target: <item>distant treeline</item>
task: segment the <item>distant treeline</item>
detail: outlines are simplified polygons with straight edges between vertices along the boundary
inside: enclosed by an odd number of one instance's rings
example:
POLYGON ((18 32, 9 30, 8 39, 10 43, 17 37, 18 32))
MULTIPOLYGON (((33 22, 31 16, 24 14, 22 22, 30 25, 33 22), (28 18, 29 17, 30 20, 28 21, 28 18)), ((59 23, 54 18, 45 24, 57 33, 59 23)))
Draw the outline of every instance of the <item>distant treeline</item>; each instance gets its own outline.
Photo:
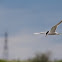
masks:
POLYGON ((0 60, 0 62, 62 62, 62 60, 51 60, 51 52, 48 52, 44 53, 36 53, 34 57, 29 59, 25 61, 17 60, 5 61, 7 60, 0 60))

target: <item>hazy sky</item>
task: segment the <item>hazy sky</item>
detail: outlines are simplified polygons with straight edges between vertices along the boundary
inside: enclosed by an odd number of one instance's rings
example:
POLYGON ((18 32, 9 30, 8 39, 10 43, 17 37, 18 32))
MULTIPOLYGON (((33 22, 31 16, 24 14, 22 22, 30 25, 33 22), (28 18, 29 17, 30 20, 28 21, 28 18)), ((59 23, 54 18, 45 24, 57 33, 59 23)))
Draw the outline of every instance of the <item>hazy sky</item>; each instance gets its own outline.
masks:
MULTIPOLYGON (((49 36, 45 37, 45 35, 33 35, 34 32, 38 32, 51 30, 50 29, 51 27, 56 24, 61 20, 62 20, 62 0, 0 0, 0 51, 1 49, 0 54, 0 58, 2 58, 3 54, 4 38, 4 34, 7 30, 8 34, 8 41, 9 55, 9 59, 26 59, 30 57, 33 57, 34 56, 36 52, 44 52, 51 51, 52 53, 52 57, 55 58, 62 59, 62 35, 58 36, 49 36)), ((62 32, 62 25, 61 23, 58 27, 57 32, 62 32)))

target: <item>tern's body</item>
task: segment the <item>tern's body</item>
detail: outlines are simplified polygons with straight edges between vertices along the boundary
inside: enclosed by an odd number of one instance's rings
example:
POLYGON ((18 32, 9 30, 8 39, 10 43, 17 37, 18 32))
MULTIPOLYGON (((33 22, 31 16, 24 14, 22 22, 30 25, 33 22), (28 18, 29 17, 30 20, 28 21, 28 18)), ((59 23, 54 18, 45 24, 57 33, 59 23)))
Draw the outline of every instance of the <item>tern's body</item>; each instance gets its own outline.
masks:
POLYGON ((59 35, 59 33, 55 32, 51 33, 53 32, 49 32, 48 35, 59 35))
POLYGON ((45 32, 35 33, 33 34, 41 34, 52 35, 58 35, 62 34, 62 33, 57 33, 56 30, 57 26, 62 23, 62 19, 60 22, 52 27, 50 31, 45 32))

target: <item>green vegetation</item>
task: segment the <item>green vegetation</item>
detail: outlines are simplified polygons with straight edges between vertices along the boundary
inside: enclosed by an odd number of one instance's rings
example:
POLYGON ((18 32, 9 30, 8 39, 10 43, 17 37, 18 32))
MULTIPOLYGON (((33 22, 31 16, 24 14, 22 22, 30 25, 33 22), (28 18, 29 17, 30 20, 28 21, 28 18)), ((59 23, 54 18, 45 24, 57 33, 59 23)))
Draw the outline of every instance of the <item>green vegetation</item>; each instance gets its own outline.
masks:
POLYGON ((33 59, 25 61, 24 61, 12 60, 10 61, 0 60, 0 62, 62 62, 62 60, 58 60, 54 61, 45 60, 45 58, 43 59, 42 60, 37 58, 38 59, 33 59))
POLYGON ((49 52, 47 53, 42 53, 44 54, 38 53, 36 54, 34 58, 30 59, 29 62, 50 62, 50 57, 51 53, 49 52))
POLYGON ((5 60, 0 60, 0 62, 8 62, 5 60))
POLYGON ((51 58, 51 52, 46 52, 48 53, 38 53, 35 55, 36 56, 25 61, 17 60, 5 61, 7 60, 0 60, 0 62, 57 62, 62 62, 62 60, 54 60, 52 61, 51 58))

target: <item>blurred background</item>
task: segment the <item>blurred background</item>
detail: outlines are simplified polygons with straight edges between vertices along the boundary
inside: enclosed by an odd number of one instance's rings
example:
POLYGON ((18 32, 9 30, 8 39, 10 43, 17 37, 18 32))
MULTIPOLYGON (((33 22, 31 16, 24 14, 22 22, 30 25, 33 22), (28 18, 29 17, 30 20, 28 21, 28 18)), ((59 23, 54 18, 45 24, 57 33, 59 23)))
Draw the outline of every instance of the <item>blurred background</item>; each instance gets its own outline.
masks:
MULTIPOLYGON (((53 61, 58 62, 62 62, 62 35, 58 36, 49 36, 45 37, 45 35, 35 35, 32 33, 37 32, 46 31, 50 30, 52 26, 53 26, 62 20, 62 0, 0 0, 0 59, 2 60, 0 62, 4 61, 3 62, 7 61, 5 62, 9 61, 8 62, 12 61, 11 62, 13 61, 14 62, 24 62, 22 61, 29 62, 49 62, 53 61)), ((57 29, 57 32, 62 33, 62 24, 60 24, 57 29)))

